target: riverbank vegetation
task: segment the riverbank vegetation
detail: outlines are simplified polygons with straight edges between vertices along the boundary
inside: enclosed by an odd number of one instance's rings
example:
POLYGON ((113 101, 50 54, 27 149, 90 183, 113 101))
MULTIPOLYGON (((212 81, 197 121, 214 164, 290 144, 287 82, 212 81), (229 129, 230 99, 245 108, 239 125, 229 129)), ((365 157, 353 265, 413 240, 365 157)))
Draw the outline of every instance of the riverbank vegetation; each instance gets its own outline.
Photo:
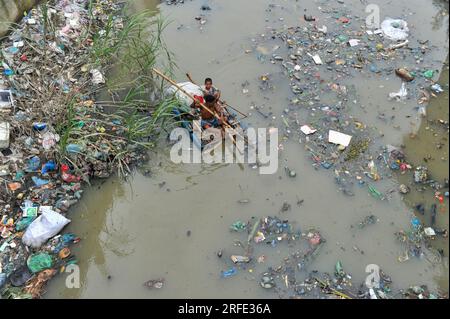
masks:
MULTIPOLYGON (((152 69, 158 61, 167 61, 164 70, 170 74, 175 65, 173 59, 162 38, 162 34, 167 22, 150 10, 128 15, 129 8, 111 5, 111 7, 101 6, 99 1, 90 0, 87 5, 85 17, 81 13, 79 23, 88 26, 80 28, 79 36, 68 43, 60 35, 65 32, 56 13, 60 9, 54 1, 44 2, 35 9, 40 17, 42 28, 40 46, 32 46, 33 29, 25 28, 21 30, 21 36, 26 38, 35 60, 39 62, 34 72, 27 76, 27 91, 24 97, 18 99, 19 108, 31 113, 35 122, 47 122, 61 138, 54 151, 60 162, 68 161, 78 174, 83 174, 83 169, 92 164, 97 166, 99 160, 106 160, 107 164, 94 170, 102 177, 109 174, 116 168, 121 175, 126 174, 136 152, 143 151, 153 146, 155 137, 170 117, 174 101, 165 99, 161 94, 162 86, 152 74, 152 69), (75 153, 70 145, 77 145, 75 153)), ((25 121, 16 124, 20 131, 31 130, 31 125, 25 121)))
POLYGON ((0 164, 0 210, 2 214, 0 260, 0 286, 2 296, 9 298, 40 298, 46 282, 67 265, 77 262, 74 258, 59 255, 52 245, 65 248, 78 240, 71 234, 52 238, 58 231, 36 239, 30 228, 36 227, 44 213, 36 214, 44 206, 61 219, 81 197, 84 185, 94 178, 105 178, 116 172, 125 177, 131 170, 132 165, 147 160, 147 150, 153 146, 158 136, 170 121, 175 100, 164 98, 161 82, 153 77, 151 70, 157 65, 169 74, 175 66, 172 56, 161 37, 167 23, 153 12, 147 11, 128 15, 128 9, 111 0, 67 1, 54 0, 43 2, 27 14, 6 37, 0 39, 0 88, 8 90, 15 100, 9 105, 0 107, 0 123, 6 123, 8 131, 7 147, 1 149, 0 164), (30 273, 29 261, 44 258, 47 263, 30 273), (28 216, 28 207, 36 213, 28 216), (22 238, 32 238, 30 243, 22 238))

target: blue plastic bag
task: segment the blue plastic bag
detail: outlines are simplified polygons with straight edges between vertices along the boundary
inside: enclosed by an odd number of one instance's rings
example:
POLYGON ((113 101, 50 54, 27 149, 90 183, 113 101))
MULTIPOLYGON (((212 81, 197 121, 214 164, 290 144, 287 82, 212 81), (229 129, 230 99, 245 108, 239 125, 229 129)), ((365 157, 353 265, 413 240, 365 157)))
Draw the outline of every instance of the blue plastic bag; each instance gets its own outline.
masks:
POLYGON ((237 269, 233 267, 234 268, 228 269, 230 270, 224 271, 222 272, 222 276, 223 278, 227 278, 232 276, 236 274, 237 274, 237 269))

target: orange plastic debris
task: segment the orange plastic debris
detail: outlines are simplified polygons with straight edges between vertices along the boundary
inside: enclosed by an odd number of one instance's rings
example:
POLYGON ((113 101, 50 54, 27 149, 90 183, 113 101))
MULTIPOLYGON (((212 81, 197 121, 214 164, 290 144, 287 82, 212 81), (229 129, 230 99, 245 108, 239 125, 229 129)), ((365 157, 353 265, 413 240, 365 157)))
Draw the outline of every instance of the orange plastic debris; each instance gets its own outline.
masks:
POLYGON ((70 254, 71 253, 69 249, 69 248, 66 247, 62 249, 59 253, 60 254, 58 254, 61 259, 63 259, 67 258, 70 254))
POLYGON ((13 182, 8 184, 8 188, 12 191, 14 191, 20 189, 22 185, 20 184, 22 183, 17 182, 13 182))

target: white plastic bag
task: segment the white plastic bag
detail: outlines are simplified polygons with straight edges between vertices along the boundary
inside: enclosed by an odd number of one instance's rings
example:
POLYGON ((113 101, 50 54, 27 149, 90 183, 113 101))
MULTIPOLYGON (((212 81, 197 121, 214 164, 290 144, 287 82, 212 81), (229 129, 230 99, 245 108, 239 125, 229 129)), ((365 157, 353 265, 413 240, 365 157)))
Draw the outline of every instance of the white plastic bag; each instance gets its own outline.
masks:
MULTIPOLYGON (((166 95, 171 95, 175 94, 176 97, 183 106, 189 107, 193 102, 191 98, 174 86, 170 86, 166 91, 166 95)), ((199 86, 194 84, 190 82, 184 82, 180 83, 177 83, 177 85, 184 89, 187 92, 193 96, 195 95, 199 96, 203 96, 204 94, 202 90, 199 86)))
POLYGON ((405 82, 402 82, 402 84, 400 90, 397 92, 395 92, 389 93, 389 97, 391 100, 396 99, 394 100, 400 101, 405 100, 407 96, 407 90, 405 82))
POLYGON ((386 37, 391 40, 396 41, 405 40, 407 39, 409 30, 407 26, 407 22, 403 20, 398 19, 386 18, 381 24, 381 29, 385 37, 386 37))
POLYGON ((94 69, 90 71, 90 72, 92 76, 92 80, 93 84, 99 85, 100 84, 104 84, 105 82, 105 80, 103 75, 98 69, 94 69))
POLYGON ((34 248, 38 248, 50 238, 58 234, 61 229, 71 221, 60 214, 48 208, 43 211, 42 215, 35 219, 28 227, 24 234, 22 239, 23 243, 34 248))

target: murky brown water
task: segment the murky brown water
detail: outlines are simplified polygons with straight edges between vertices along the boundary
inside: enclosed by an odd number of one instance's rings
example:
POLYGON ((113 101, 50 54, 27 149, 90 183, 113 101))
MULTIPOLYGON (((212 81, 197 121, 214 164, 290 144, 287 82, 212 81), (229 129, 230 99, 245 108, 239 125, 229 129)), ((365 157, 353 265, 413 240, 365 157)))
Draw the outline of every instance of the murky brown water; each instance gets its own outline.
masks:
MULTIPOLYGON (((440 277, 447 270, 416 259, 400 264, 396 258, 402 251, 392 233, 409 224, 411 210, 396 193, 390 201, 377 201, 369 196, 365 189, 357 189, 354 197, 346 197, 338 191, 329 172, 313 170, 302 146, 295 141, 285 141, 279 169, 276 175, 261 175, 247 166, 227 165, 174 165, 168 158, 169 148, 163 146, 153 152, 148 166, 154 174, 148 178, 137 172, 127 183, 113 178, 91 188, 72 214, 73 221, 68 229, 84 238, 73 250, 80 260, 81 289, 67 289, 64 284, 65 276, 59 276, 49 284, 48 298, 187 298, 271 298, 276 296, 262 289, 254 278, 268 266, 278 264, 286 252, 279 248, 266 248, 267 261, 250 272, 222 280, 220 274, 230 263, 216 257, 216 251, 234 252, 237 248, 232 245, 235 235, 229 232, 229 225, 238 219, 246 221, 253 216, 279 215, 294 222, 303 229, 313 226, 318 227, 328 241, 311 268, 331 272, 337 260, 341 260, 347 272, 352 274, 355 282, 363 282, 365 266, 374 263, 380 265, 393 278, 396 287, 407 287, 411 284, 425 284, 434 289, 440 277), (380 219, 379 223, 358 231, 349 228, 371 213, 380 219), (166 285, 162 290, 150 291, 142 286, 143 282, 160 277, 166 277, 166 285), (293 180, 286 177, 283 166, 295 169, 299 175, 293 180), (284 201, 293 206, 289 212, 279 213, 284 201), (238 204, 238 199, 250 199, 249 204, 238 204), (362 254, 351 249, 356 245, 366 253, 362 254), (298 199, 305 199, 303 206, 295 205, 298 199)), ((186 80, 184 74, 189 71, 197 81, 210 75, 220 87, 226 100, 246 112, 251 112, 250 104, 266 105, 278 118, 287 104, 288 84, 281 76, 278 67, 260 63, 253 55, 244 53, 252 44, 251 39, 265 32, 267 27, 298 24, 306 7, 310 15, 319 15, 320 2, 309 1, 305 4, 294 1, 271 0, 247 1, 208 1, 213 10, 207 14, 208 21, 201 31, 194 17, 200 14, 201 1, 194 0, 177 7, 161 5, 162 14, 173 21, 165 33, 166 42, 175 54, 179 69, 176 73, 180 82, 186 80), (257 78, 264 73, 273 73, 277 91, 270 94, 259 94, 257 78), (242 94, 241 82, 250 81, 249 95, 242 94), (269 13, 265 11, 270 3, 283 5, 269 13)), ((354 80, 361 101, 369 101, 365 107, 353 107, 352 112, 385 133, 381 143, 399 145, 406 134, 418 129, 419 121, 412 101, 397 107, 395 123, 376 120, 377 112, 393 113, 393 104, 386 99, 387 93, 398 89, 399 79, 383 77, 362 81, 354 80), (407 114, 413 116, 407 121, 403 120, 407 114)), ((444 62, 448 51, 446 16, 442 24, 435 22, 440 10, 429 1, 371 1, 380 5, 382 17, 406 14, 414 36, 431 41, 436 47, 432 54, 433 59, 444 62)), ((269 123, 255 113, 248 120, 254 127, 267 127, 269 123)), ((354 13, 363 16, 365 3, 346 0, 354 13)), ((153 7, 156 1, 133 1, 138 9, 153 7)), ((396 181, 383 181, 389 185, 395 188, 396 181)), ((441 222, 448 229, 448 218, 441 222)))
MULTIPOLYGON (((449 121, 449 111, 448 102, 449 100, 448 91, 441 93, 439 98, 432 101, 429 106, 427 114, 427 120, 422 121, 420 128, 415 135, 409 135, 405 137, 405 152, 412 163, 417 164, 425 164, 428 168, 431 176, 440 181, 449 176, 449 169, 448 158, 449 154, 448 133, 447 129, 442 125, 435 123, 440 120, 449 121), (445 145, 441 148, 437 148, 438 143, 445 145), (428 159, 430 155, 432 159, 428 159)), ((438 205, 438 213, 436 219, 436 227, 448 229, 449 225, 449 207, 447 203, 441 204, 435 197, 433 191, 418 192, 416 188, 412 187, 412 192, 405 196, 405 202, 412 207, 419 203, 425 204, 426 212, 424 216, 418 215, 425 224, 430 224, 430 208, 433 203, 438 205)), ((448 273, 448 259, 445 273, 437 278, 440 286, 447 290, 449 286, 448 273)), ((448 257, 449 246, 448 239, 441 239, 436 242, 436 247, 444 250, 444 255, 448 257)), ((447 65, 439 78, 439 83, 445 84, 449 84, 449 70, 447 65)), ((399 176, 399 180, 403 183, 407 183, 411 181, 411 176, 399 176)))

